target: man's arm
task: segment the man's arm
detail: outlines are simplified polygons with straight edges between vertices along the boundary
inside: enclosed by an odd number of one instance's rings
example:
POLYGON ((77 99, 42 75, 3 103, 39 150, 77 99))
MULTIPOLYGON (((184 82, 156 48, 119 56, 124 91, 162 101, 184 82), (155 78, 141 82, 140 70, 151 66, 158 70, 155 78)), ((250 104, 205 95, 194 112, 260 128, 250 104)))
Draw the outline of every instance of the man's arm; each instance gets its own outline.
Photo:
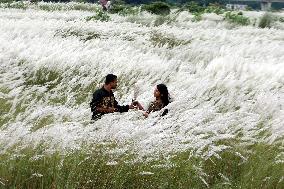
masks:
POLYGON ((114 106, 116 110, 117 111, 121 113, 123 112, 127 112, 129 109, 134 108, 130 105, 126 105, 124 106, 118 105, 118 103, 115 99, 114 106))
POLYGON ((97 112, 102 113, 112 113, 118 111, 117 108, 107 107, 108 108, 97 107, 96 110, 97 112))

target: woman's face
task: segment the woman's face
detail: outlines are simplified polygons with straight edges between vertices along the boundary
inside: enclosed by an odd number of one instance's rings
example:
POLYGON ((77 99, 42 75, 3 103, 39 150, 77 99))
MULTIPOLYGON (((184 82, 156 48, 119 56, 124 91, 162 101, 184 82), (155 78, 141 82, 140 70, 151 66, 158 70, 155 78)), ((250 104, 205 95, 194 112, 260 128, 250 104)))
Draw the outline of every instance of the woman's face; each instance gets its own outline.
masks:
POLYGON ((154 91, 154 97, 156 97, 156 98, 161 96, 161 95, 158 89, 157 90, 157 86, 154 91))

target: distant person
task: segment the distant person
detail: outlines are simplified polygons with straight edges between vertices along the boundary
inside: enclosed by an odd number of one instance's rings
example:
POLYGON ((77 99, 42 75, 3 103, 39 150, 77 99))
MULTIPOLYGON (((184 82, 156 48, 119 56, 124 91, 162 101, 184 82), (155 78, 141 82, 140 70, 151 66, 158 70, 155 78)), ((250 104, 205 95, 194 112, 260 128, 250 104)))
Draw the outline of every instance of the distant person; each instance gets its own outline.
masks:
POLYGON ((134 108, 133 104, 129 105, 123 106, 118 105, 118 102, 116 101, 112 90, 117 88, 117 76, 112 74, 108 74, 105 79, 105 82, 103 87, 99 89, 94 92, 92 100, 90 104, 91 110, 93 114, 92 115, 92 119, 95 120, 99 119, 102 115, 109 113, 118 112, 126 112, 130 109, 134 108))
MULTIPOLYGON (((154 91, 154 97, 156 98, 155 101, 151 102, 148 108, 143 114, 146 117, 148 117, 151 112, 159 111, 170 103, 170 99, 168 90, 166 86, 167 85, 162 84, 158 84, 160 85, 157 85, 154 91)), ((137 101, 136 101, 132 103, 136 106, 141 110, 145 110, 144 109, 141 104, 137 101)), ((167 114, 168 113, 168 109, 165 109, 162 114, 161 116, 163 116, 167 114)))
POLYGON ((111 5, 111 1, 109 0, 99 0, 99 2, 101 5, 104 11, 108 11, 110 9, 111 5))

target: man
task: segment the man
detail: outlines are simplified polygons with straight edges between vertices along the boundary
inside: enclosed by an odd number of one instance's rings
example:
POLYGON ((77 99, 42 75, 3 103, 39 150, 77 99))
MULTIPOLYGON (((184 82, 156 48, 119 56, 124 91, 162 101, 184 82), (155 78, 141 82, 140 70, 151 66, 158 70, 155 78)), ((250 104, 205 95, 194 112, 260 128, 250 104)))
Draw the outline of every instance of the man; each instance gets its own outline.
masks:
POLYGON ((119 112, 126 112, 130 109, 134 108, 133 104, 129 105, 123 106, 118 105, 118 103, 115 99, 114 95, 112 91, 114 89, 116 89, 117 85, 117 76, 112 74, 108 74, 105 79, 105 83, 103 87, 100 89, 96 90, 94 94, 93 93, 93 98, 90 104, 91 108, 92 113, 93 111, 92 119, 94 120, 98 119, 103 115, 108 113, 119 112))

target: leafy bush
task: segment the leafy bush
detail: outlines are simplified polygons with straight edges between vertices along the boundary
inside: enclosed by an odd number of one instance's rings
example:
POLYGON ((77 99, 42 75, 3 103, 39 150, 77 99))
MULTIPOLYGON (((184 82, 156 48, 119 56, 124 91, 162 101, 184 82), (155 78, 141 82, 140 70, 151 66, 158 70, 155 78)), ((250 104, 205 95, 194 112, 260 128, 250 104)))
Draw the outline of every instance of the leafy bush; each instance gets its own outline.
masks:
POLYGON ((129 7, 125 5, 113 5, 109 11, 111 13, 117 13, 121 12, 125 9, 129 7))
POLYGON ((224 7, 219 4, 215 3, 216 4, 209 4, 209 6, 205 7, 204 7, 200 5, 196 2, 194 1, 192 1, 184 5, 181 9, 181 10, 185 10, 195 14, 195 15, 199 14, 200 15, 203 13, 215 13, 219 15, 219 14, 223 14, 225 11, 224 7))
POLYGON ((202 13, 193 13, 194 17, 192 19, 193 22, 197 22, 202 20, 202 13))
POLYGON ((243 12, 239 11, 241 12, 236 13, 239 15, 243 15, 243 12))
POLYGON ((61 6, 54 4, 40 3, 39 5, 38 3, 38 7, 40 10, 49 11, 58 11, 62 10, 62 6, 61 6))
POLYGON ((137 15, 139 12, 139 8, 135 7, 132 7, 128 5, 120 4, 114 4, 109 11, 111 13, 116 13, 120 15, 126 16, 127 15, 137 15))
POLYGON ((223 14, 225 11, 225 9, 223 8, 224 7, 218 4, 209 4, 208 8, 207 6, 206 9, 205 8, 204 12, 209 13, 213 13, 218 14, 216 15, 223 14))
POLYGON ((28 8, 28 3, 21 1, 17 1, 19 2, 14 2, 8 3, 7 9, 8 8, 21 9, 25 9, 24 10, 28 8))
POLYGON ((203 13, 205 9, 205 8, 201 6, 197 3, 193 1, 189 2, 191 3, 188 3, 182 7, 182 10, 186 10, 192 13, 203 13))
POLYGON ((143 5, 142 8, 142 10, 144 10, 153 14, 164 15, 168 15, 170 12, 170 5, 164 2, 154 2, 152 3, 147 5, 143 5))
POLYGON ((69 10, 77 10, 88 11, 92 11, 96 12, 100 9, 98 7, 94 5, 89 3, 90 4, 86 3, 81 3, 85 0, 82 0, 82 2, 77 2, 79 3, 73 2, 68 3, 65 5, 67 5, 66 9, 69 10))
POLYGON ((258 27, 263 28, 270 28, 274 18, 273 17, 271 14, 267 13, 265 13, 260 19, 258 27))
POLYGON ((87 21, 96 20, 104 22, 110 21, 110 16, 108 14, 101 10, 98 10, 95 15, 87 17, 86 20, 87 21))
POLYGON ((87 3, 89 1, 85 0, 71 0, 78 3, 87 3))
POLYGON ((159 26, 163 24, 168 24, 173 23, 176 19, 175 15, 174 17, 171 17, 171 15, 166 15, 168 16, 157 16, 157 17, 154 22, 154 26, 159 26))
POLYGON ((227 12, 225 15, 225 20, 228 20, 229 22, 234 23, 241 25, 249 25, 250 23, 250 22, 249 18, 246 17, 242 15, 240 15, 237 13, 227 12))
POLYGON ((244 9, 247 11, 253 11, 253 8, 249 6, 248 6, 244 9))
POLYGON ((0 0, 0 3, 12 3, 14 1, 12 0, 0 0))
POLYGON ((16 2, 8 0, 0 0, 0 7, 3 8, 7 8, 24 9, 24 10, 28 8, 33 9, 38 9, 46 11, 53 11, 72 10, 83 10, 97 12, 97 11, 99 8, 99 6, 95 4, 85 3, 74 2, 64 3, 49 3, 38 0, 24 1, 18 1, 16 2))

